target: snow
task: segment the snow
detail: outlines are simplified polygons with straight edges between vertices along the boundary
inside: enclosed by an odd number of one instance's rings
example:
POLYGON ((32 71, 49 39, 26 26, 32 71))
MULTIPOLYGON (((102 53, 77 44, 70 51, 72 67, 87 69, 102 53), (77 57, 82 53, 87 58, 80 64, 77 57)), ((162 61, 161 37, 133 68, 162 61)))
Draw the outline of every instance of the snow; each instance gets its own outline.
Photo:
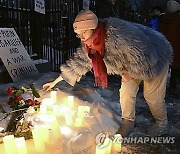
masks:
MULTIPOLYGON (((64 81, 63 81, 56 85, 59 95, 72 95, 76 97, 76 99, 80 105, 87 105, 91 107, 91 111, 89 115, 86 115, 85 120, 86 122, 84 127, 80 129, 75 130, 72 136, 66 140, 62 141, 63 152, 69 154, 74 153, 81 154, 86 153, 93 154, 95 149, 93 149, 95 144, 95 140, 96 136, 100 133, 107 132, 111 135, 114 135, 117 130, 120 126, 121 120, 121 111, 119 101, 120 77, 117 76, 113 77, 111 76, 109 80, 109 86, 105 89, 93 87, 94 80, 92 75, 88 74, 82 78, 80 82, 73 87, 64 81)), ((180 123, 179 119, 180 111, 180 98, 171 97, 167 96, 166 99, 170 129, 169 137, 175 137, 175 144, 123 144, 122 151, 125 153, 166 153, 170 152, 173 153, 177 153, 180 151, 179 147, 180 135, 180 123)), ((146 129, 152 125, 155 122, 143 97, 142 91, 142 87, 141 87, 137 97, 136 110, 136 114, 135 127, 134 131, 129 135, 132 137, 146 137, 146 129)), ((54 72, 50 72, 45 74, 41 74, 38 79, 34 80, 25 80, 14 83, 1 84, 0 89, 0 102, 6 110, 10 110, 6 102, 9 96, 7 95, 6 91, 9 86, 15 86, 28 85, 33 82, 37 89, 41 89, 43 84, 47 82, 55 79, 59 74, 54 72)), ((0 122, 0 127, 5 127, 9 119, 7 119, 0 122)), ((41 98, 48 96, 49 94, 41 90, 41 98)), ((0 112, 0 119, 4 115, 0 112)), ((55 153, 62 153, 62 150, 58 151, 55 153)), ((29 96, 25 96, 28 98, 29 96)))

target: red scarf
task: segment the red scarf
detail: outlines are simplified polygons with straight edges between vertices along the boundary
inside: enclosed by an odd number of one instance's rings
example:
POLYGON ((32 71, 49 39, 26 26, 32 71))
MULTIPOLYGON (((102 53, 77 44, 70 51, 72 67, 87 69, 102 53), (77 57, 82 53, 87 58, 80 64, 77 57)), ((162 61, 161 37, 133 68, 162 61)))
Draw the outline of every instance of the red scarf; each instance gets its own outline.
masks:
POLYGON ((105 53, 104 48, 105 43, 106 35, 105 27, 103 23, 99 22, 96 30, 92 37, 85 42, 85 47, 88 53, 89 58, 91 59, 94 73, 95 79, 95 86, 102 86, 103 88, 107 87, 107 69, 105 64, 103 60, 104 56, 105 53), (93 53, 93 50, 91 53, 91 49, 97 51, 93 53))

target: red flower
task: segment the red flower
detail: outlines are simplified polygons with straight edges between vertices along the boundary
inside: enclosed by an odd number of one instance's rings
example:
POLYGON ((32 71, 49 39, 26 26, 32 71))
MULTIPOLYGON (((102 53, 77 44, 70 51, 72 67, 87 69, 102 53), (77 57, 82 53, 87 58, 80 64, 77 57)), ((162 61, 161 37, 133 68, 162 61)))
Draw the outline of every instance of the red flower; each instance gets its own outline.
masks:
POLYGON ((34 105, 34 101, 32 99, 28 99, 27 101, 26 99, 26 103, 30 106, 34 105))
POLYGON ((23 99, 22 96, 16 96, 16 101, 18 101, 18 102, 22 100, 23 99))
POLYGON ((13 88, 11 87, 9 87, 7 91, 9 95, 12 95, 13 93, 13 88))
POLYGON ((8 101, 8 104, 11 105, 13 104, 15 100, 14 101, 14 97, 10 97, 8 101))
POLYGON ((40 101, 36 100, 35 101, 35 105, 40 105, 42 103, 40 101))

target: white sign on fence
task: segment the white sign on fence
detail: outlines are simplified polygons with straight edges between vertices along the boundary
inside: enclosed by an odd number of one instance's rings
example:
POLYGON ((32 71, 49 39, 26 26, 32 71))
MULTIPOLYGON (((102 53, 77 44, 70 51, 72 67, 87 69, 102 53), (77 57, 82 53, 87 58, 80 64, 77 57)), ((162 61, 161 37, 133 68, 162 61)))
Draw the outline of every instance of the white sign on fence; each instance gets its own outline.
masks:
POLYGON ((27 77, 29 77, 31 78, 35 76, 39 73, 32 60, 28 54, 21 41, 13 28, 0 28, 0 57, 4 64, 7 70, 13 81, 17 81, 27 77))
POLYGON ((83 9, 89 9, 90 5, 90 0, 83 0, 83 9))
POLYGON ((35 11, 40 13, 45 14, 45 1, 43 0, 35 0, 34 3, 35 6, 34 7, 35 11))

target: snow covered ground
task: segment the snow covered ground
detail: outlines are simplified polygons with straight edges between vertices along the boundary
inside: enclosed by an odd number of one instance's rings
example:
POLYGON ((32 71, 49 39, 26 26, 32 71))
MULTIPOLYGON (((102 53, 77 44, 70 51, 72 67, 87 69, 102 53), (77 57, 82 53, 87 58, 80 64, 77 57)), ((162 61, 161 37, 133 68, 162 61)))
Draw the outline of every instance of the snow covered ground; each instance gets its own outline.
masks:
MULTIPOLYGON (((100 107, 106 108, 108 112, 104 111, 102 113, 107 113, 106 117, 111 117, 107 114, 111 113, 114 116, 111 121, 113 125, 112 129, 114 133, 120 126, 116 125, 121 123, 121 113, 119 99, 120 77, 116 76, 111 76, 109 79, 109 85, 107 89, 97 88, 93 87, 94 80, 92 74, 87 74, 89 75, 83 77, 80 82, 73 87, 68 84, 64 81, 60 82, 56 87, 65 93, 76 96, 80 100, 85 101, 91 104, 100 104, 100 107), (116 121, 118 123, 113 123, 116 121)), ((170 134, 163 137, 174 137, 176 142, 167 144, 168 143, 159 143, 155 144, 145 143, 130 143, 132 144, 124 143, 123 145, 122 152, 127 153, 169 153, 180 153, 180 148, 179 146, 180 140, 180 97, 166 97, 166 102, 168 111, 168 115, 170 127, 170 134)), ((137 97, 136 112, 136 118, 135 123, 136 121, 134 132, 129 137, 137 137, 140 139, 146 137, 146 129, 150 126, 155 122, 143 97, 142 89, 141 87, 137 97)), ((8 110, 7 99, 8 97, 6 91, 9 86, 15 86, 17 87, 23 85, 27 85, 33 82, 37 89, 41 89, 43 84, 54 79, 58 76, 58 73, 52 72, 46 74, 42 74, 38 79, 34 80, 24 80, 16 83, 2 84, 0 86, 0 102, 6 110, 8 110)), ((5 127, 7 123, 8 119, 6 121, 0 122, 0 127, 5 127)), ((0 118, 4 115, 0 112, 0 118)), ((106 127, 105 121, 103 125, 105 129, 106 127)), ((65 152, 69 154, 71 153, 65 152)), ((109 126, 109 124, 106 125, 109 126)), ((93 129, 96 130, 96 128, 93 129)))

